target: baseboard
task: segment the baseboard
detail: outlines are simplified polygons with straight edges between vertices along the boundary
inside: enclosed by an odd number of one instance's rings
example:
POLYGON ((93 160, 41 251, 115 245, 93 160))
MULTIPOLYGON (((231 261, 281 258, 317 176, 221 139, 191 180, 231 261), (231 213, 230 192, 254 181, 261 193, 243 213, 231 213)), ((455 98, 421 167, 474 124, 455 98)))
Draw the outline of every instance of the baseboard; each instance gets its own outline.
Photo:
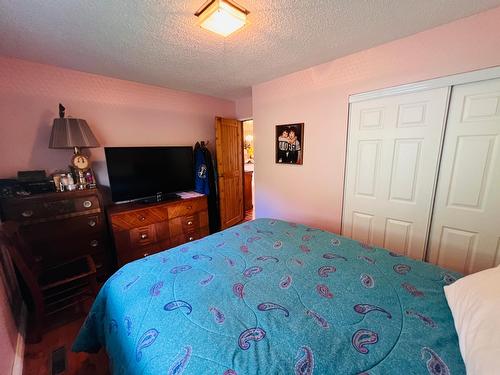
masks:
POLYGON ((23 375, 23 369, 25 349, 26 328, 27 324, 27 309, 25 304, 23 303, 21 310, 21 315, 19 321, 18 338, 17 336, 16 350, 14 362, 12 370, 12 375, 23 375))

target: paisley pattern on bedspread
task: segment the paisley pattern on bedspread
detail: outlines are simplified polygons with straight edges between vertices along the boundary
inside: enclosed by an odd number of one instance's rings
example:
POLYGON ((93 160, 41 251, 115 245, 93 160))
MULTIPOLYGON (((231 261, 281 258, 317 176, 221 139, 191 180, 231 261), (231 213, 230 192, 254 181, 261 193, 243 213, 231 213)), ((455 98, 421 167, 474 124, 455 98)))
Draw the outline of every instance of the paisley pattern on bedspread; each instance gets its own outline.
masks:
POLYGON ((390 252, 320 230, 278 220, 258 219, 179 247, 125 265, 108 280, 101 290, 73 346, 73 350, 94 352, 105 346, 114 374, 218 374, 222 375, 249 374, 432 374, 466 374, 452 318, 444 296, 443 287, 462 277, 455 273, 390 252))

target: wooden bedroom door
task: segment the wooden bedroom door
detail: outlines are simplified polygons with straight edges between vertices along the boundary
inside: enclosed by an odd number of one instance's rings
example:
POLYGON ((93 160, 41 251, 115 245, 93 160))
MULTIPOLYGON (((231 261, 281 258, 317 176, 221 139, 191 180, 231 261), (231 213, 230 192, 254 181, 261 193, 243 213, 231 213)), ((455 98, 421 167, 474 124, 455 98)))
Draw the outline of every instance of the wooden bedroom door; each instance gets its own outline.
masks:
POLYGON ((496 79, 457 86, 453 87, 436 195, 429 246, 429 260, 441 266, 465 273, 471 273, 500 264, 500 79, 496 79))
POLYGON ((418 259, 423 259, 425 254, 433 199, 449 93, 448 87, 431 90, 363 101, 350 104, 350 113, 342 233, 347 236, 362 242, 389 249, 395 252, 418 259))
POLYGON ((221 227, 222 230, 241 222, 244 218, 243 195, 243 150, 242 123, 234 119, 228 119, 216 117, 216 155, 217 161, 221 227))

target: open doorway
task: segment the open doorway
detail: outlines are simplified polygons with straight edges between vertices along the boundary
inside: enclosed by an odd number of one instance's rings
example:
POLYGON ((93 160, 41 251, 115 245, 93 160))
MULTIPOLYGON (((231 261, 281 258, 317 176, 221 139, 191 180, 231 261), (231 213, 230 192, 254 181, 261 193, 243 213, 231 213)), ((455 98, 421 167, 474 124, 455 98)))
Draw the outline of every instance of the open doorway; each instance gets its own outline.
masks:
POLYGON ((244 199, 245 221, 253 220, 255 218, 254 195, 255 188, 254 181, 254 148, 253 125, 253 119, 243 121, 243 139, 244 151, 243 149, 244 157, 244 199))

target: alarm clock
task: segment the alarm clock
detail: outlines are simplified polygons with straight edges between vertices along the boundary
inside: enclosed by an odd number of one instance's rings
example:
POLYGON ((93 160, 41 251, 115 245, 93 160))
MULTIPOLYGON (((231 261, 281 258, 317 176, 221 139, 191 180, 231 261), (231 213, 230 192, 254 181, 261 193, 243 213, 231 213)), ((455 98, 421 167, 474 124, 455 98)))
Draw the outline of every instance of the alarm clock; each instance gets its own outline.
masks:
POLYGON ((88 157, 82 154, 78 153, 74 154, 72 158, 71 163, 74 168, 78 170, 85 171, 89 169, 90 167, 90 162, 88 157))

